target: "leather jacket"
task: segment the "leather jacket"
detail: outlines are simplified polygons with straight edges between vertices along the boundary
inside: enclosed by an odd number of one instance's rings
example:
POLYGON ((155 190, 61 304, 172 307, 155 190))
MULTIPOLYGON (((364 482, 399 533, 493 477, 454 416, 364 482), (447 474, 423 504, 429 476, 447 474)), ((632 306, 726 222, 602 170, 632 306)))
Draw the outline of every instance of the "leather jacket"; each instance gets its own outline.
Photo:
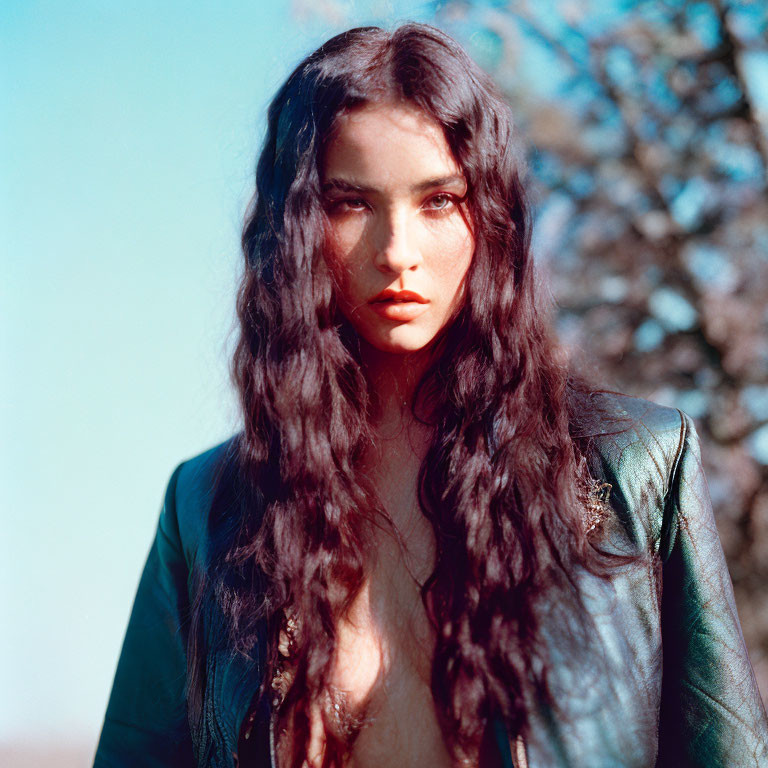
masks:
MULTIPOLYGON (((691 418, 679 411, 632 397, 613 397, 626 419, 618 429, 609 426, 592 441, 591 466, 594 477, 610 485, 608 533, 611 543, 623 551, 644 551, 652 555, 643 566, 620 569, 609 582, 583 576, 585 603, 593 616, 603 667, 568 664, 555 665, 551 684, 566 717, 556 720, 543 708, 529 714, 532 732, 525 746, 529 768, 560 766, 592 768, 645 768, 653 766, 768 766, 768 722, 742 636, 730 580, 701 467, 697 437, 691 418)), ((203 710, 211 744, 203 751, 200 734, 189 729, 185 694, 187 634, 194 566, 205 561, 212 508, 233 499, 233 439, 181 464, 173 473, 130 618, 95 759, 95 768, 126 766, 234 766, 241 726, 261 681, 265 648, 256 648, 251 661, 218 645, 208 648, 203 710)), ((503 725, 495 729, 503 765, 514 765, 503 725)), ((547 637, 557 658, 557 621, 547 637)), ((273 761, 267 748, 262 765, 273 761)))

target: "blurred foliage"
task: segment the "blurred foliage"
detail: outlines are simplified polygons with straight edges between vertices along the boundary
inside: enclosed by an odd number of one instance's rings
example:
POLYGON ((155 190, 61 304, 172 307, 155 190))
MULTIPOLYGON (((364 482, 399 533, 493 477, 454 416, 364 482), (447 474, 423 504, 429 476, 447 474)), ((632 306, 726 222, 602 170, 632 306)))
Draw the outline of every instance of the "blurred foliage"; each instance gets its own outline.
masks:
POLYGON ((682 408, 696 420, 718 524, 735 587, 741 621, 764 698, 768 699, 768 460, 768 208, 765 171, 768 164, 768 3, 709 1, 538 0, 505 2, 456 0, 430 3, 433 22, 454 36, 495 79, 509 100, 528 145, 532 189, 536 208, 535 252, 558 303, 558 325, 561 338, 597 370, 606 386, 682 408))
POLYGON ((682 409, 695 418, 704 446, 704 460, 722 539, 736 590, 739 612, 764 698, 768 698, 768 445, 768 200, 766 184, 768 149, 768 4, 712 2, 576 2, 448 3, 436 9, 436 22, 460 40, 502 86, 530 147, 529 158, 538 210, 535 246, 558 303, 560 336, 599 370, 606 385, 682 409))

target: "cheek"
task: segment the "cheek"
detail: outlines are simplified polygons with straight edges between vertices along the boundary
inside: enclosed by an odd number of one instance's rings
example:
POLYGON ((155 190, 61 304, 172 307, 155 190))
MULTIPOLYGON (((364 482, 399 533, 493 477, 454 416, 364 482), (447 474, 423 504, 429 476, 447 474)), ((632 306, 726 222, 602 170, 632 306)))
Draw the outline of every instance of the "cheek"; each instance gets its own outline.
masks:
POLYGON ((470 232, 465 227, 457 228, 452 232, 446 233, 441 237, 435 238, 430 249, 433 257, 433 274, 445 290, 458 290, 463 281, 472 261, 474 249, 474 240, 470 232))
POLYGON ((361 234, 358 227, 352 222, 331 222, 326 229, 325 238, 325 245, 326 261, 336 269, 349 268, 359 257, 361 234))
POLYGON ((365 222, 361 216, 338 216, 331 217, 327 224, 325 238, 329 248, 336 255, 337 260, 344 261, 349 260, 355 252, 359 250, 365 234, 365 222))

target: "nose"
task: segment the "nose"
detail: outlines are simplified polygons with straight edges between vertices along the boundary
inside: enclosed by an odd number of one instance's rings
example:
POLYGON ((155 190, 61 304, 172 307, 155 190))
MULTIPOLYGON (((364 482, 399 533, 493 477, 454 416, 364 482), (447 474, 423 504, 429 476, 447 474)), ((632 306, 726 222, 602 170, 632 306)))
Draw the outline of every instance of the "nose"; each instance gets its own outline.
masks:
POLYGON ((394 210, 383 215, 376 224, 375 241, 375 253, 374 262, 376 267, 382 272, 399 274, 405 271, 414 269, 422 263, 422 259, 413 230, 414 225, 411 221, 407 211, 398 211, 394 210))

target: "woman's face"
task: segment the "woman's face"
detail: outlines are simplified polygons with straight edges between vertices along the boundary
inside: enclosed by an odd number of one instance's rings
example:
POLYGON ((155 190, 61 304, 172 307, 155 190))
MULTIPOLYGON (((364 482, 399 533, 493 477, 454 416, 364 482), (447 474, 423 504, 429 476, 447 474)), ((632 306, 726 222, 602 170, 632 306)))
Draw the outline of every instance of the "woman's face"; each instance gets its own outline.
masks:
POLYGON ((416 107, 407 104, 375 103, 357 108, 339 118, 338 129, 327 147, 322 174, 324 204, 329 222, 325 258, 340 287, 339 304, 344 315, 363 339, 381 351, 396 353, 414 352, 427 346, 451 318, 464 299, 464 280, 473 255, 474 245, 465 198, 468 183, 452 155, 440 125, 416 107))

